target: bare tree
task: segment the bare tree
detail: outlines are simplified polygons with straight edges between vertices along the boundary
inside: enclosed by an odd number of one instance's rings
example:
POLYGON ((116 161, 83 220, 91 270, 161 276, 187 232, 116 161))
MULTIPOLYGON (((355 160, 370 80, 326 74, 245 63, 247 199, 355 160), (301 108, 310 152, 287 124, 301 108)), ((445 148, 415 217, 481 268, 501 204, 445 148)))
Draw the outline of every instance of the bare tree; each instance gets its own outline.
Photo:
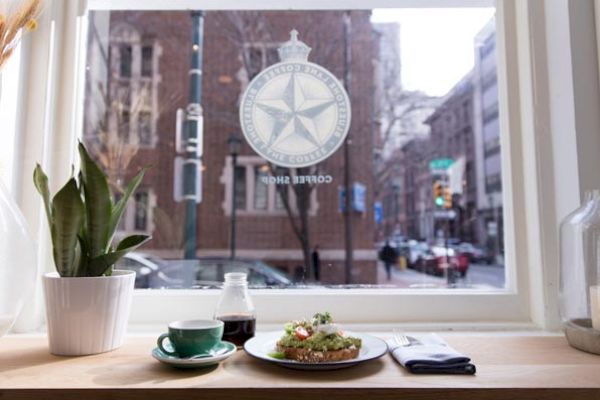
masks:
MULTIPOLYGON (((270 44, 273 52, 281 42, 287 41, 288 37, 274 39, 272 34, 273 30, 269 23, 269 19, 265 17, 265 12, 257 11, 227 11, 215 13, 220 23, 231 28, 221 30, 227 39, 239 49, 242 69, 238 75, 242 83, 242 89, 263 69, 278 60, 268 56, 263 56, 264 63, 257 64, 253 58, 251 44, 256 43, 270 44)), ((283 204, 293 232, 299 243, 303 258, 304 278, 314 279, 314 271, 311 267, 311 240, 310 217, 311 198, 316 187, 316 183, 302 183, 304 184, 276 185, 276 192, 283 204)), ((329 41, 322 40, 323 35, 331 33, 322 17, 318 17, 313 13, 307 13, 303 20, 306 25, 302 39, 314 46, 310 56, 312 61, 330 68, 336 67, 335 60, 336 53, 342 50, 342 36, 334 37, 329 41)), ((288 177, 291 183, 293 176, 314 175, 319 174, 319 166, 300 168, 285 168, 269 164, 269 174, 278 177, 288 177)), ((233 120, 230 115, 224 115, 229 121, 233 120)))
POLYGON ((107 174, 109 184, 117 191, 123 191, 122 185, 129 165, 139 150, 139 138, 130 136, 130 116, 139 113, 141 106, 147 95, 145 92, 140 95, 136 103, 126 107, 125 96, 131 96, 130 90, 119 93, 112 93, 104 88, 102 84, 98 83, 98 90, 97 107, 104 111, 98 121, 93 133, 86 136, 86 143, 91 153, 107 174))
POLYGON ((184 231, 180 228, 184 226, 185 220, 184 203, 177 203, 174 210, 168 212, 158 206, 153 209, 153 217, 156 228, 155 237, 158 242, 163 244, 165 248, 172 249, 182 249, 184 245, 184 231))
MULTIPOLYGON (((276 185, 276 190, 281 199, 287 214, 293 232, 300 244, 304 261, 303 270, 303 277, 311 279, 314 279, 314 270, 310 267, 312 263, 311 257, 310 222, 309 216, 311 205, 311 199, 313 191, 316 187, 316 183, 302 183, 304 184, 276 185), (294 197, 290 197, 290 186, 294 197)), ((272 175, 276 177, 287 177, 291 182, 293 177, 307 175, 318 175, 319 165, 315 166, 293 169, 279 167, 269 164, 269 170, 272 175)))
POLYGON ((427 128, 423 124, 424 120, 433 112, 438 102, 437 98, 429 96, 423 92, 407 90, 403 85, 401 79, 401 60, 397 40, 393 36, 398 33, 394 30, 390 31, 383 29, 379 32, 379 40, 380 50, 378 62, 378 98, 375 109, 374 116, 380 125, 380 136, 378 142, 385 156, 392 154, 396 147, 402 144, 403 140, 407 140, 426 132, 427 128))

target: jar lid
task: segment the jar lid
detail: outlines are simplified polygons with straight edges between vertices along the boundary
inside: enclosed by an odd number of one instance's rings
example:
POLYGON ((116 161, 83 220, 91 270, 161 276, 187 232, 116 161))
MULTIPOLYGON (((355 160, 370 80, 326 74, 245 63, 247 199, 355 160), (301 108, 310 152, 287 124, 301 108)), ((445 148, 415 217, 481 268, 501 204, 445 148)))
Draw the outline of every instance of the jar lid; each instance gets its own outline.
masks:
POLYGON ((231 272, 233 273, 228 273, 224 274, 225 282, 230 283, 243 283, 247 281, 247 274, 242 272, 231 272))

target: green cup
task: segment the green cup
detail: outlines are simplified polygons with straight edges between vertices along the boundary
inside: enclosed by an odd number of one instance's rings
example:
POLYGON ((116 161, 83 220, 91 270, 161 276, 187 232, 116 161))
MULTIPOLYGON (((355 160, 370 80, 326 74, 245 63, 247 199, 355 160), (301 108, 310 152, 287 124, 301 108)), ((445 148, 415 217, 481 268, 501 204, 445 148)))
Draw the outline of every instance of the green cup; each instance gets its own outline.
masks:
POLYGON ((174 356, 182 357, 187 357, 210 354, 210 351, 221 342, 224 328, 224 323, 219 320, 184 320, 170 323, 168 327, 169 332, 161 335, 157 341, 157 345, 163 353, 174 356), (163 347, 163 341, 168 338, 171 346, 163 347))

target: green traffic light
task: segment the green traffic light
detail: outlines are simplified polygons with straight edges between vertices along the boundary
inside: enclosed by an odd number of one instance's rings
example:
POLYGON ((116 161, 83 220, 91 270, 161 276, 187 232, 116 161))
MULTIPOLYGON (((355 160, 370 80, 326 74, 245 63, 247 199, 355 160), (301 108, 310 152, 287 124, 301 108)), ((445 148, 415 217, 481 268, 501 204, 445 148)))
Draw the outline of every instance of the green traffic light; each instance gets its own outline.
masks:
POLYGON ((435 200, 435 204, 440 207, 444 205, 444 198, 442 197, 436 197, 435 200))

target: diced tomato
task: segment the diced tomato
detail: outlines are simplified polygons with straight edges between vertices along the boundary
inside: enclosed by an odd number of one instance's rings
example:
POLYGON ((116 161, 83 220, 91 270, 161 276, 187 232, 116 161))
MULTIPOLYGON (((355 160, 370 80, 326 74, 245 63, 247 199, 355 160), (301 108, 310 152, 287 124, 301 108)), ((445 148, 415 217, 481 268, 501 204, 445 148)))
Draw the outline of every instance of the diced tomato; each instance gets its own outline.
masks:
POLYGON ((295 329, 295 334, 298 339, 302 341, 306 339, 310 336, 307 330, 303 327, 300 326, 295 329))

